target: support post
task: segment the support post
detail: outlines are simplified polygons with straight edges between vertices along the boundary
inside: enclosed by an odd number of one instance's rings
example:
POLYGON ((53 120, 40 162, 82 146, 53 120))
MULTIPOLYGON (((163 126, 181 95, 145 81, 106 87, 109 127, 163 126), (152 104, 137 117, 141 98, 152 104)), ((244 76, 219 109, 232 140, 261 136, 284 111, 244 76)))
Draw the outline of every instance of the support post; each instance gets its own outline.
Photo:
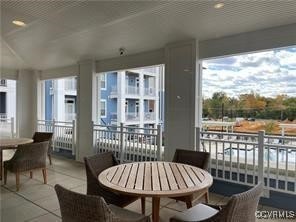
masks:
POLYGON ((196 128, 196 151, 201 151, 201 131, 200 127, 196 127, 195 130, 196 128))
POLYGON ((53 140, 52 139, 53 143, 52 141, 53 151, 55 151, 55 119, 53 119, 52 122, 52 126, 53 140))
POLYGON ((72 154, 73 156, 76 155, 76 121, 74 120, 72 120, 72 154))
POLYGON ((14 119, 15 118, 11 117, 11 137, 14 138, 15 137, 14 130, 14 119))
POLYGON ((162 161, 162 133, 161 124, 158 124, 157 127, 157 159, 158 161, 162 161))
POLYGON ((124 137, 123 133, 124 135, 124 130, 123 125, 124 127, 123 123, 120 123, 120 140, 119 145, 120 143, 119 151, 120 149, 120 156, 119 154, 120 158, 120 163, 123 163, 124 157, 124 151, 125 153, 124 148, 124 137))
POLYGON ((261 130, 263 131, 259 131, 258 136, 258 183, 260 182, 264 183, 264 141, 265 131, 261 130))

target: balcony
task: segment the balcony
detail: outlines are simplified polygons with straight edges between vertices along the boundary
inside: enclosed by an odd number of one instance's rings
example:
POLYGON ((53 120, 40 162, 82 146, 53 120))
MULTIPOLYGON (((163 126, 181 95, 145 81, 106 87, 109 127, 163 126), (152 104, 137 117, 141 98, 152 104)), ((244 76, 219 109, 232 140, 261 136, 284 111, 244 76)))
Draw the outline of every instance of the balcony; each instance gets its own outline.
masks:
POLYGON ((156 95, 156 89, 154 88, 144 88, 144 95, 147 96, 155 97, 156 95))
POLYGON ((128 95, 139 95, 139 90, 140 92, 139 88, 140 87, 132 86, 127 85, 125 89, 125 93, 128 95))
POLYGON ((139 121, 139 113, 134 112, 130 112, 125 114, 126 121, 131 122, 135 122, 139 121))
POLYGON ((155 121, 156 120, 156 116, 155 112, 146 112, 144 115, 144 121, 155 121))

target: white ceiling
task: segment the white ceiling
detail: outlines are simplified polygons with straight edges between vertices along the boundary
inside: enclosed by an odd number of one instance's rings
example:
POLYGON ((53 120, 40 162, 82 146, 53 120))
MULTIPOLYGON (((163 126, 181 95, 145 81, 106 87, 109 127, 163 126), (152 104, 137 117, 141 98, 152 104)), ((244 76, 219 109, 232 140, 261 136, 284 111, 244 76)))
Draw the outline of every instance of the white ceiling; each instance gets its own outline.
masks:
POLYGON ((3 68, 24 68, 45 69, 70 65, 87 58, 102 59, 118 56, 119 47, 125 47, 128 55, 161 48, 167 43, 190 38, 195 38, 199 40, 211 39, 240 33, 289 24, 296 23, 296 0, 259 0, 255 1, 239 0, 225 1, 225 7, 221 9, 214 9, 215 2, 210 0, 188 1, 80 1, 53 0, 49 1, 40 0, 36 1, 1 1, 1 62, 3 68), (21 20, 27 23, 27 27, 18 27, 12 24, 12 20, 21 20))

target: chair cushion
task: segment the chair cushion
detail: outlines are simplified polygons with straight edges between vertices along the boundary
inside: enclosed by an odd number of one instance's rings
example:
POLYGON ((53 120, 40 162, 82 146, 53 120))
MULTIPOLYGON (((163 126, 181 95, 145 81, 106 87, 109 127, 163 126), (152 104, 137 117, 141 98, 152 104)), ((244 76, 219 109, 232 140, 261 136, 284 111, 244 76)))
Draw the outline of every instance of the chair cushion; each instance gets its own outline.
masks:
POLYGON ((120 221, 129 222, 149 222, 150 220, 151 219, 147 216, 140 214, 137 213, 123 208, 121 208, 117 206, 111 204, 109 207, 113 213, 114 213, 116 217, 120 218, 120 221))
POLYGON ((195 222, 204 220, 213 216, 219 212, 218 210, 203 204, 199 204, 183 212, 179 213, 173 217, 172 216, 171 221, 178 221, 195 222))

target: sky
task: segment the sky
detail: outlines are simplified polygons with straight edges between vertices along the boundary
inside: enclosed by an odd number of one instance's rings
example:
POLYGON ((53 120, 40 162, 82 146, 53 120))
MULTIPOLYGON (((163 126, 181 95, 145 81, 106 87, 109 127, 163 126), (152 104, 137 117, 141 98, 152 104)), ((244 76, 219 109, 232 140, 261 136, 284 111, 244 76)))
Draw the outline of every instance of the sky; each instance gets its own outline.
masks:
POLYGON ((214 92, 222 91, 227 93, 228 96, 237 97, 241 94, 248 93, 252 91, 266 97, 274 97, 280 94, 285 94, 290 97, 296 97, 296 46, 288 48, 262 52, 215 59, 204 61, 202 66, 207 68, 203 70, 203 96, 207 98, 211 97, 214 92))

